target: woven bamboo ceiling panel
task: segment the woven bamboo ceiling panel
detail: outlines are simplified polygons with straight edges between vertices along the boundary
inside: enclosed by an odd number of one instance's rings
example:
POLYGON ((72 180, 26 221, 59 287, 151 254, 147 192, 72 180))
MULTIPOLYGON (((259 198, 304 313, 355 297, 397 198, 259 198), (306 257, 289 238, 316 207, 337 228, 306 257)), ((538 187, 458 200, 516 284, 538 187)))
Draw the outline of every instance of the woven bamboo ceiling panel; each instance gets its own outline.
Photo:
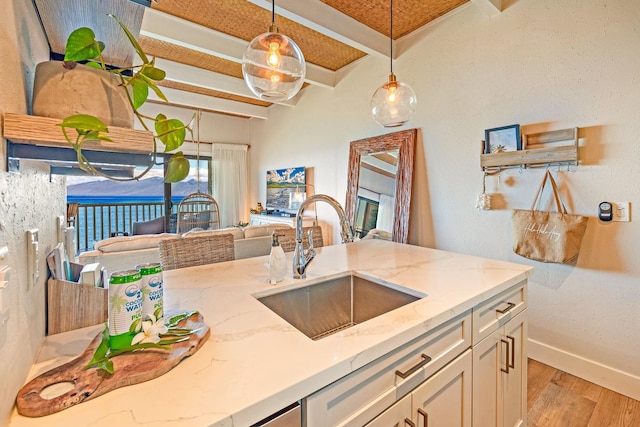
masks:
POLYGON ((149 37, 141 36, 138 41, 146 54, 200 68, 238 78, 243 79, 242 66, 239 62, 235 62, 187 48, 149 37))
MULTIPOLYGON (((393 0, 393 18, 394 24, 393 33, 394 39, 401 38, 435 19, 468 2, 470 0, 393 0)), ((379 32, 389 37, 390 27, 389 0, 319 0, 322 2, 379 32)))

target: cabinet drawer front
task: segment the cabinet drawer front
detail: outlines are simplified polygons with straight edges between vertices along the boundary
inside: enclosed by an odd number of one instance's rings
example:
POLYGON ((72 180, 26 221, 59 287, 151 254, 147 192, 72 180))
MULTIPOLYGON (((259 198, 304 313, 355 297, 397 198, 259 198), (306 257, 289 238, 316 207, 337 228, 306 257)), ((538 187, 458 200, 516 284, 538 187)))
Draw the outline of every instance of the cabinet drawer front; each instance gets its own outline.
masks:
POLYGON ((480 304, 473 309, 473 343, 474 345, 484 339, 527 307, 527 282, 523 281, 517 285, 504 291, 480 304))
POLYGON ((303 402, 306 413, 307 427, 362 426, 417 386, 471 346, 471 312, 466 312, 363 367, 308 397, 303 402), (398 375, 396 371, 409 374, 404 378, 398 375), (427 362, 422 353, 431 359, 427 362))

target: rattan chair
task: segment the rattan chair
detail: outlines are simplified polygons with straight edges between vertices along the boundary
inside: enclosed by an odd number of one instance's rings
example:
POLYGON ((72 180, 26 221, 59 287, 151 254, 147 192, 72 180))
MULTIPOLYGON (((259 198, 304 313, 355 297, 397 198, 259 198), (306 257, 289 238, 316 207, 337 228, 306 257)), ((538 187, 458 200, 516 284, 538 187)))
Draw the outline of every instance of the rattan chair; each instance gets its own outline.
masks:
POLYGON ((220 216, 219 207, 216 201, 211 195, 201 192, 197 192, 188 195, 182 200, 178 206, 177 215, 177 233, 181 234, 193 230, 214 230, 220 228, 220 216))
POLYGON ((204 236, 166 239, 159 242, 161 264, 164 271, 187 267, 234 260, 234 239, 232 234, 220 234, 204 236))
MULTIPOLYGON (((292 252, 295 250, 296 240, 295 241, 296 233, 295 227, 290 229, 277 229, 276 232, 281 246, 284 252, 292 252)), ((308 230, 312 230, 313 246, 316 248, 324 246, 323 241, 322 230, 320 226, 312 226, 310 227, 303 227, 303 245, 304 249, 308 249, 309 245, 308 236, 308 230)))

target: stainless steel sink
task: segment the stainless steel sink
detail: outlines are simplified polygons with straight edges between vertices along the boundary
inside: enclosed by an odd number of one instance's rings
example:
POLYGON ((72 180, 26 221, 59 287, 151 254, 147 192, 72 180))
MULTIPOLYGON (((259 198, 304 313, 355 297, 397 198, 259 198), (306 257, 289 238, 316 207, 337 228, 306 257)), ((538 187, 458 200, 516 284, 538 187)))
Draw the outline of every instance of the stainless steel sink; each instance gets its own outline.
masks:
POLYGON ((404 291, 387 286, 353 274, 328 280, 303 287, 288 290, 263 296, 255 296, 259 301, 310 338, 317 340, 388 312, 427 296, 413 291, 404 291))

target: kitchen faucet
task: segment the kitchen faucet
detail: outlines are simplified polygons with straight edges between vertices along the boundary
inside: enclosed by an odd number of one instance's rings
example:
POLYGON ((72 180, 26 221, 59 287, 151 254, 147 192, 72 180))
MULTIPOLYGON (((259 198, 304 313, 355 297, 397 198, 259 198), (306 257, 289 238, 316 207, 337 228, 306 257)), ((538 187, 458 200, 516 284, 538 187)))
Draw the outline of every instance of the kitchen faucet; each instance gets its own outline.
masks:
POLYGON ((324 201, 334 208, 338 215, 340 220, 342 243, 352 242, 355 238, 351 227, 348 222, 345 212, 341 205, 333 198, 327 195, 321 194, 316 194, 304 200, 301 204, 298 210, 296 220, 296 244, 293 259, 293 279, 302 279, 306 278, 306 270, 311 261, 315 258, 316 253, 313 247, 312 231, 310 229, 308 234, 309 244, 309 248, 304 250, 302 241, 303 239, 303 213, 307 205, 320 201, 324 201))

